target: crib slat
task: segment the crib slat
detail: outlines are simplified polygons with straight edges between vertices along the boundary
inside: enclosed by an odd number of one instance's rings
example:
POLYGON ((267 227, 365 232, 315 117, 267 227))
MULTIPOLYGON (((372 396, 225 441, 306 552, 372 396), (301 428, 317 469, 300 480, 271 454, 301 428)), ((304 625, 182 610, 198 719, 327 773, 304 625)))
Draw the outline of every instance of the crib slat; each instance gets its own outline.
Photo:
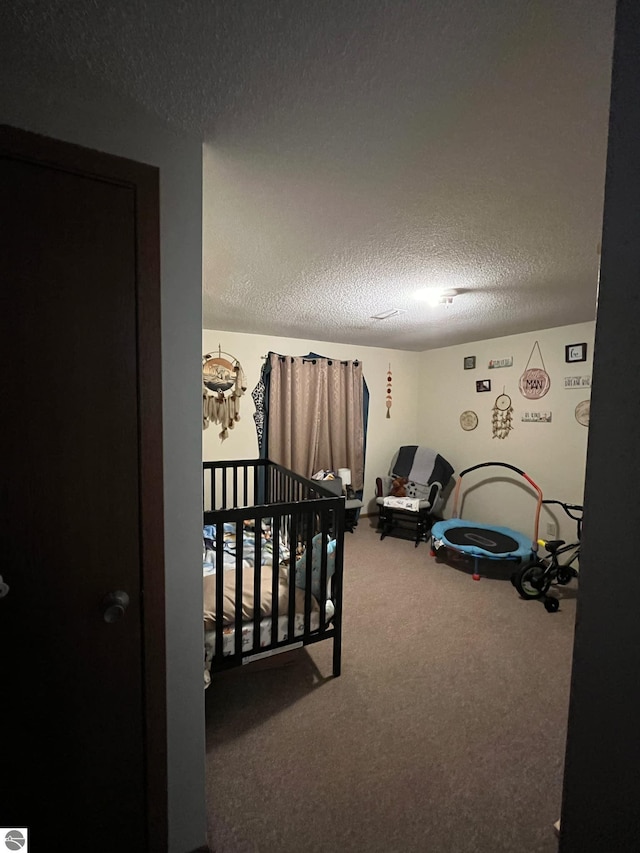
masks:
POLYGON ((327 551, 329 538, 326 532, 330 529, 329 524, 329 515, 323 510, 321 510, 320 517, 320 527, 322 534, 321 568, 320 573, 320 591, 319 604, 320 608, 319 621, 320 630, 325 629, 326 615, 326 598, 327 584, 328 562, 328 555, 327 551))
POLYGON ((287 635, 290 641, 294 640, 295 620, 295 605, 296 557, 298 530, 298 515, 292 514, 290 518, 289 553, 289 578, 287 635))
POLYGON ((314 533, 313 515, 309 515, 307 519, 306 531, 305 578, 304 601, 304 631, 305 635, 310 633, 310 622, 312 594, 311 590, 312 582, 313 537, 314 533))
POLYGON ((233 507, 239 507, 238 498, 238 465, 237 463, 233 465, 232 472, 232 503, 233 507))
POLYGON ((258 516, 255 520, 254 549, 254 592, 253 601, 254 605, 253 609, 254 613, 253 620, 253 650, 255 654, 260 648, 260 632, 261 610, 261 580, 262 558, 262 518, 258 516))
POLYGON ((333 645, 333 676, 338 677, 341 673, 342 629, 342 618, 343 612, 342 607, 344 568, 344 533, 345 521, 344 502, 341 502, 334 511, 333 528, 336 541, 335 562, 335 569, 332 583, 333 591, 332 599, 334 604, 333 631, 334 636, 333 645))
POLYGON ((223 660, 223 634, 224 594, 223 588, 224 576, 224 571, 223 562, 224 558, 223 545, 224 532, 222 523, 218 523, 215 527, 216 578, 215 585, 216 616, 215 629, 216 638, 215 641, 215 657, 223 660))
POLYGON ((280 533, 281 517, 277 514, 273 514, 271 526, 272 558, 272 604, 271 627, 271 643, 279 641, 278 629, 279 609, 279 585, 280 563, 280 533))
POLYGON ((234 654, 241 657, 242 651, 242 609, 243 587, 243 545, 242 538, 238 547, 238 523, 236 523, 236 546, 235 585, 235 604, 234 627, 234 654))

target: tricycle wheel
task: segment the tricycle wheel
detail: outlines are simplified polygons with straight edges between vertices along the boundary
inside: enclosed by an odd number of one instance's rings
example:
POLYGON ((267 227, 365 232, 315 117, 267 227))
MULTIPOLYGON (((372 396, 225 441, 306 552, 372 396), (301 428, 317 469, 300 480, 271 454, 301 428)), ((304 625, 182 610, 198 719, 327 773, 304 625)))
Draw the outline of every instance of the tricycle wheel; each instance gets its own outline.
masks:
POLYGON ((551 582, 549 578, 545 576, 545 564, 538 560, 526 562, 514 575, 512 579, 515 587, 522 598, 527 599, 538 599, 544 596, 549 588, 551 582))
POLYGON ((557 583, 560 585, 567 585, 571 581, 573 576, 571 567, 563 566, 559 566, 557 574, 557 583))
POLYGON ((546 610, 550 613, 557 612, 559 608, 559 599, 551 597, 547 597, 544 601, 544 606, 546 610))

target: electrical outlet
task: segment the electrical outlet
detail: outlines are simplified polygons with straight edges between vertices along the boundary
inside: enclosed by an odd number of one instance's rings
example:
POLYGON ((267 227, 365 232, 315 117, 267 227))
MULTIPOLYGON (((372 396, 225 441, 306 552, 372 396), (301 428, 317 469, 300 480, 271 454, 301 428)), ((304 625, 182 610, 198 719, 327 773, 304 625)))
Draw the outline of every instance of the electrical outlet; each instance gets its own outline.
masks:
POLYGON ((546 534, 549 539, 553 539, 557 537, 557 530, 555 522, 547 522, 546 530, 546 534))

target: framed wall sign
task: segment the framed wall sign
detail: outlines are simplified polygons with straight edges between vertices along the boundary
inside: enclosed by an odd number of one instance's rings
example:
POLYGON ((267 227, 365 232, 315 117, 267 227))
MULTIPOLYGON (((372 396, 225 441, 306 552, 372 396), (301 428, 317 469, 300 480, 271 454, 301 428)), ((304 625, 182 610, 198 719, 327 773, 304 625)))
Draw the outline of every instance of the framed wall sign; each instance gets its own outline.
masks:
POLYGON ((475 369, 476 365, 476 356, 469 356, 464 358, 463 366, 465 370, 470 369, 475 369))
POLYGON ((521 421, 525 423, 550 423, 552 420, 552 415, 551 411, 526 411, 522 413, 521 421))
POLYGON ((591 375, 584 375, 582 376, 568 376, 564 377, 564 389, 591 388, 591 375))
POLYGON ((513 366, 513 356, 497 359, 493 359, 489 360, 488 368, 491 369, 507 367, 513 366))
POLYGON ((587 355, 587 343, 580 343, 576 344, 565 345, 565 361, 569 363, 586 361, 587 355))
POLYGON ((482 380, 476 381, 476 391, 479 392, 491 391, 491 380, 485 379, 487 380, 482 380))

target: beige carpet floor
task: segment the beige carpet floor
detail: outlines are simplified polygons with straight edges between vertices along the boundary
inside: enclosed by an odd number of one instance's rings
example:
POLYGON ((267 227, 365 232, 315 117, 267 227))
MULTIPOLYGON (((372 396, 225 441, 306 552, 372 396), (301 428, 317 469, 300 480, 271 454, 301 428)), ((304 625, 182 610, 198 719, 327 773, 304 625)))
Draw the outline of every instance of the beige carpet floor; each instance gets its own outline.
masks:
POLYGON ((540 603, 520 600, 503 567, 490 563, 479 583, 471 579, 471 566, 437 563, 429 554, 429 545, 390 537, 383 541, 365 518, 353 534, 345 533, 345 568, 343 670, 340 678, 331 678, 331 642, 326 642, 217 675, 205 695, 207 726, 207 792, 210 844, 215 853, 490 853, 557 853, 553 823, 559 818, 577 582, 557 590, 561 610, 550 615, 540 603))

